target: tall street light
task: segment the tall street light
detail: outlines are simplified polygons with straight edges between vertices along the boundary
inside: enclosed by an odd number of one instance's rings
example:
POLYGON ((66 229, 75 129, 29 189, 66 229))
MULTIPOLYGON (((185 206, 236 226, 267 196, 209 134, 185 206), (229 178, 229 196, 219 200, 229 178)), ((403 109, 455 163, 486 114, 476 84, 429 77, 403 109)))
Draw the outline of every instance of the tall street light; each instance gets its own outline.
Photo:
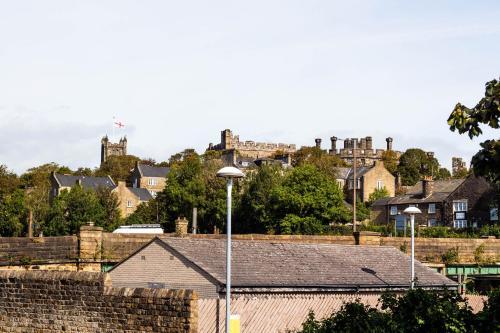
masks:
POLYGON ((231 197, 233 182, 233 178, 241 178, 245 175, 238 169, 234 167, 224 167, 217 172, 217 176, 227 179, 227 227, 226 258, 226 333, 230 333, 230 300, 231 278, 231 197))
POLYGON ((414 226, 415 214, 419 214, 422 212, 416 207, 409 207, 404 210, 404 214, 410 215, 411 231, 411 266, 410 268, 411 272, 410 285, 410 289, 414 289, 415 278, 414 249, 414 226))

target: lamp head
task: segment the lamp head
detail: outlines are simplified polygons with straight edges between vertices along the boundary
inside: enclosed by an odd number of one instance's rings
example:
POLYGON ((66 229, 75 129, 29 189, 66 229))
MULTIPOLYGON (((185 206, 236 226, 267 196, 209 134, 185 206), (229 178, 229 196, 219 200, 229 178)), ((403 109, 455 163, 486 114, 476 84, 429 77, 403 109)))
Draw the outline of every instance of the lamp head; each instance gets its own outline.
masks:
POLYGON ((244 175, 242 171, 237 168, 233 167, 224 167, 218 171, 216 175, 218 176, 216 177, 229 178, 240 178, 244 177, 244 175))
POLYGON ((422 213, 421 210, 416 207, 409 207, 407 208, 402 212, 409 215, 420 214, 422 213))

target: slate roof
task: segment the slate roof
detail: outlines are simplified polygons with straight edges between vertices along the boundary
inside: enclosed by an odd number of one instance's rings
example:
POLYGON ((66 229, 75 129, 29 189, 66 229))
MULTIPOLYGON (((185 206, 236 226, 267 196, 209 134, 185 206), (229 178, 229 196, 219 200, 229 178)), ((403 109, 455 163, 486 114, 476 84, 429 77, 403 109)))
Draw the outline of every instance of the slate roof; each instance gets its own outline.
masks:
MULTIPOLYGON (((356 168, 356 177, 359 178, 361 177, 367 172, 373 168, 373 166, 368 166, 370 167, 365 166, 361 166, 356 168)), ((350 168, 349 172, 348 179, 353 179, 354 177, 354 172, 353 168, 350 168)))
POLYGON ((114 189, 116 185, 109 176, 105 177, 80 176, 67 175, 59 174, 55 173, 54 177, 58 184, 62 187, 74 187, 79 179, 83 188, 87 189, 91 189, 95 190, 100 187, 106 187, 114 189))
POLYGON ((158 177, 165 178, 171 169, 168 167, 159 167, 142 164, 138 164, 139 173, 144 177, 158 177))
POLYGON ((342 167, 338 167, 337 169, 336 167, 336 178, 340 179, 344 179, 344 180, 348 178, 351 168, 342 167))
POLYGON ((153 197, 149 191, 145 188, 138 188, 128 187, 128 189, 138 197, 139 197, 139 200, 144 201, 148 201, 152 199, 153 199, 153 197))
MULTIPOLYGON (((393 247, 385 246, 364 246, 329 244, 307 244, 255 241, 235 241, 232 247, 232 287, 237 288, 348 288, 406 288, 409 283, 409 257, 393 247)), ((160 241, 216 279, 221 285, 225 285, 225 239, 197 239, 166 237, 157 237, 160 241)), ((415 269, 418 280, 417 285, 424 287, 455 287, 457 283, 415 261, 415 269)))
POLYGON ((372 206, 390 205, 407 204, 430 203, 442 202, 463 183, 466 179, 452 179, 448 180, 440 180, 434 181, 433 193, 429 196, 424 198, 422 196, 422 183, 421 181, 407 190, 406 194, 383 200, 378 200, 373 203, 372 206))

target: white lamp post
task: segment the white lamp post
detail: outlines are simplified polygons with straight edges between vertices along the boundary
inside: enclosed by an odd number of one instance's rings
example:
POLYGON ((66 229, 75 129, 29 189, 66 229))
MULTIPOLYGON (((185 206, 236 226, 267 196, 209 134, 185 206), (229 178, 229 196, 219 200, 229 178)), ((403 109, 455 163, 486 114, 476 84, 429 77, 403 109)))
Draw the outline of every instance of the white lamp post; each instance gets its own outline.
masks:
POLYGON ((234 178, 239 178, 244 177, 244 174, 238 169, 234 167, 224 167, 217 172, 217 177, 227 178, 227 231, 226 254, 226 333, 230 333, 230 299, 231 277, 231 196, 233 181, 234 178))
POLYGON ((411 264, 410 268, 411 272, 410 286, 410 290, 414 288, 415 279, 414 256, 414 226, 415 214, 419 214, 422 212, 416 207, 409 207, 404 210, 404 214, 410 215, 411 231, 411 264))

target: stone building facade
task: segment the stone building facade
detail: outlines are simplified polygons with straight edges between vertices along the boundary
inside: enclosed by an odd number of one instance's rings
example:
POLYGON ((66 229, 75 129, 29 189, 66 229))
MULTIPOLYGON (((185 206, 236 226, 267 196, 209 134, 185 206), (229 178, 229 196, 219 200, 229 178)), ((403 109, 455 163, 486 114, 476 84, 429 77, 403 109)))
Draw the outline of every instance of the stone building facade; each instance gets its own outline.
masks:
POLYGON ((160 167, 147 165, 136 162, 134 169, 131 172, 131 180, 133 188, 138 188, 147 189, 151 194, 154 197, 166 187, 166 178, 169 172, 170 172, 170 168, 166 167, 160 167))
POLYGON ((101 164, 103 164, 107 160, 109 156, 123 156, 127 155, 127 139, 126 137, 120 138, 119 142, 117 143, 111 143, 107 135, 101 139, 101 164))
POLYGON ((218 145, 209 144, 207 151, 213 150, 218 151, 228 151, 235 150, 243 157, 249 157, 254 159, 270 157, 274 156, 278 152, 285 154, 293 154, 296 150, 296 144, 272 143, 263 143, 251 141, 240 141, 238 135, 234 135, 230 129, 226 129, 221 132, 221 141, 218 145))

